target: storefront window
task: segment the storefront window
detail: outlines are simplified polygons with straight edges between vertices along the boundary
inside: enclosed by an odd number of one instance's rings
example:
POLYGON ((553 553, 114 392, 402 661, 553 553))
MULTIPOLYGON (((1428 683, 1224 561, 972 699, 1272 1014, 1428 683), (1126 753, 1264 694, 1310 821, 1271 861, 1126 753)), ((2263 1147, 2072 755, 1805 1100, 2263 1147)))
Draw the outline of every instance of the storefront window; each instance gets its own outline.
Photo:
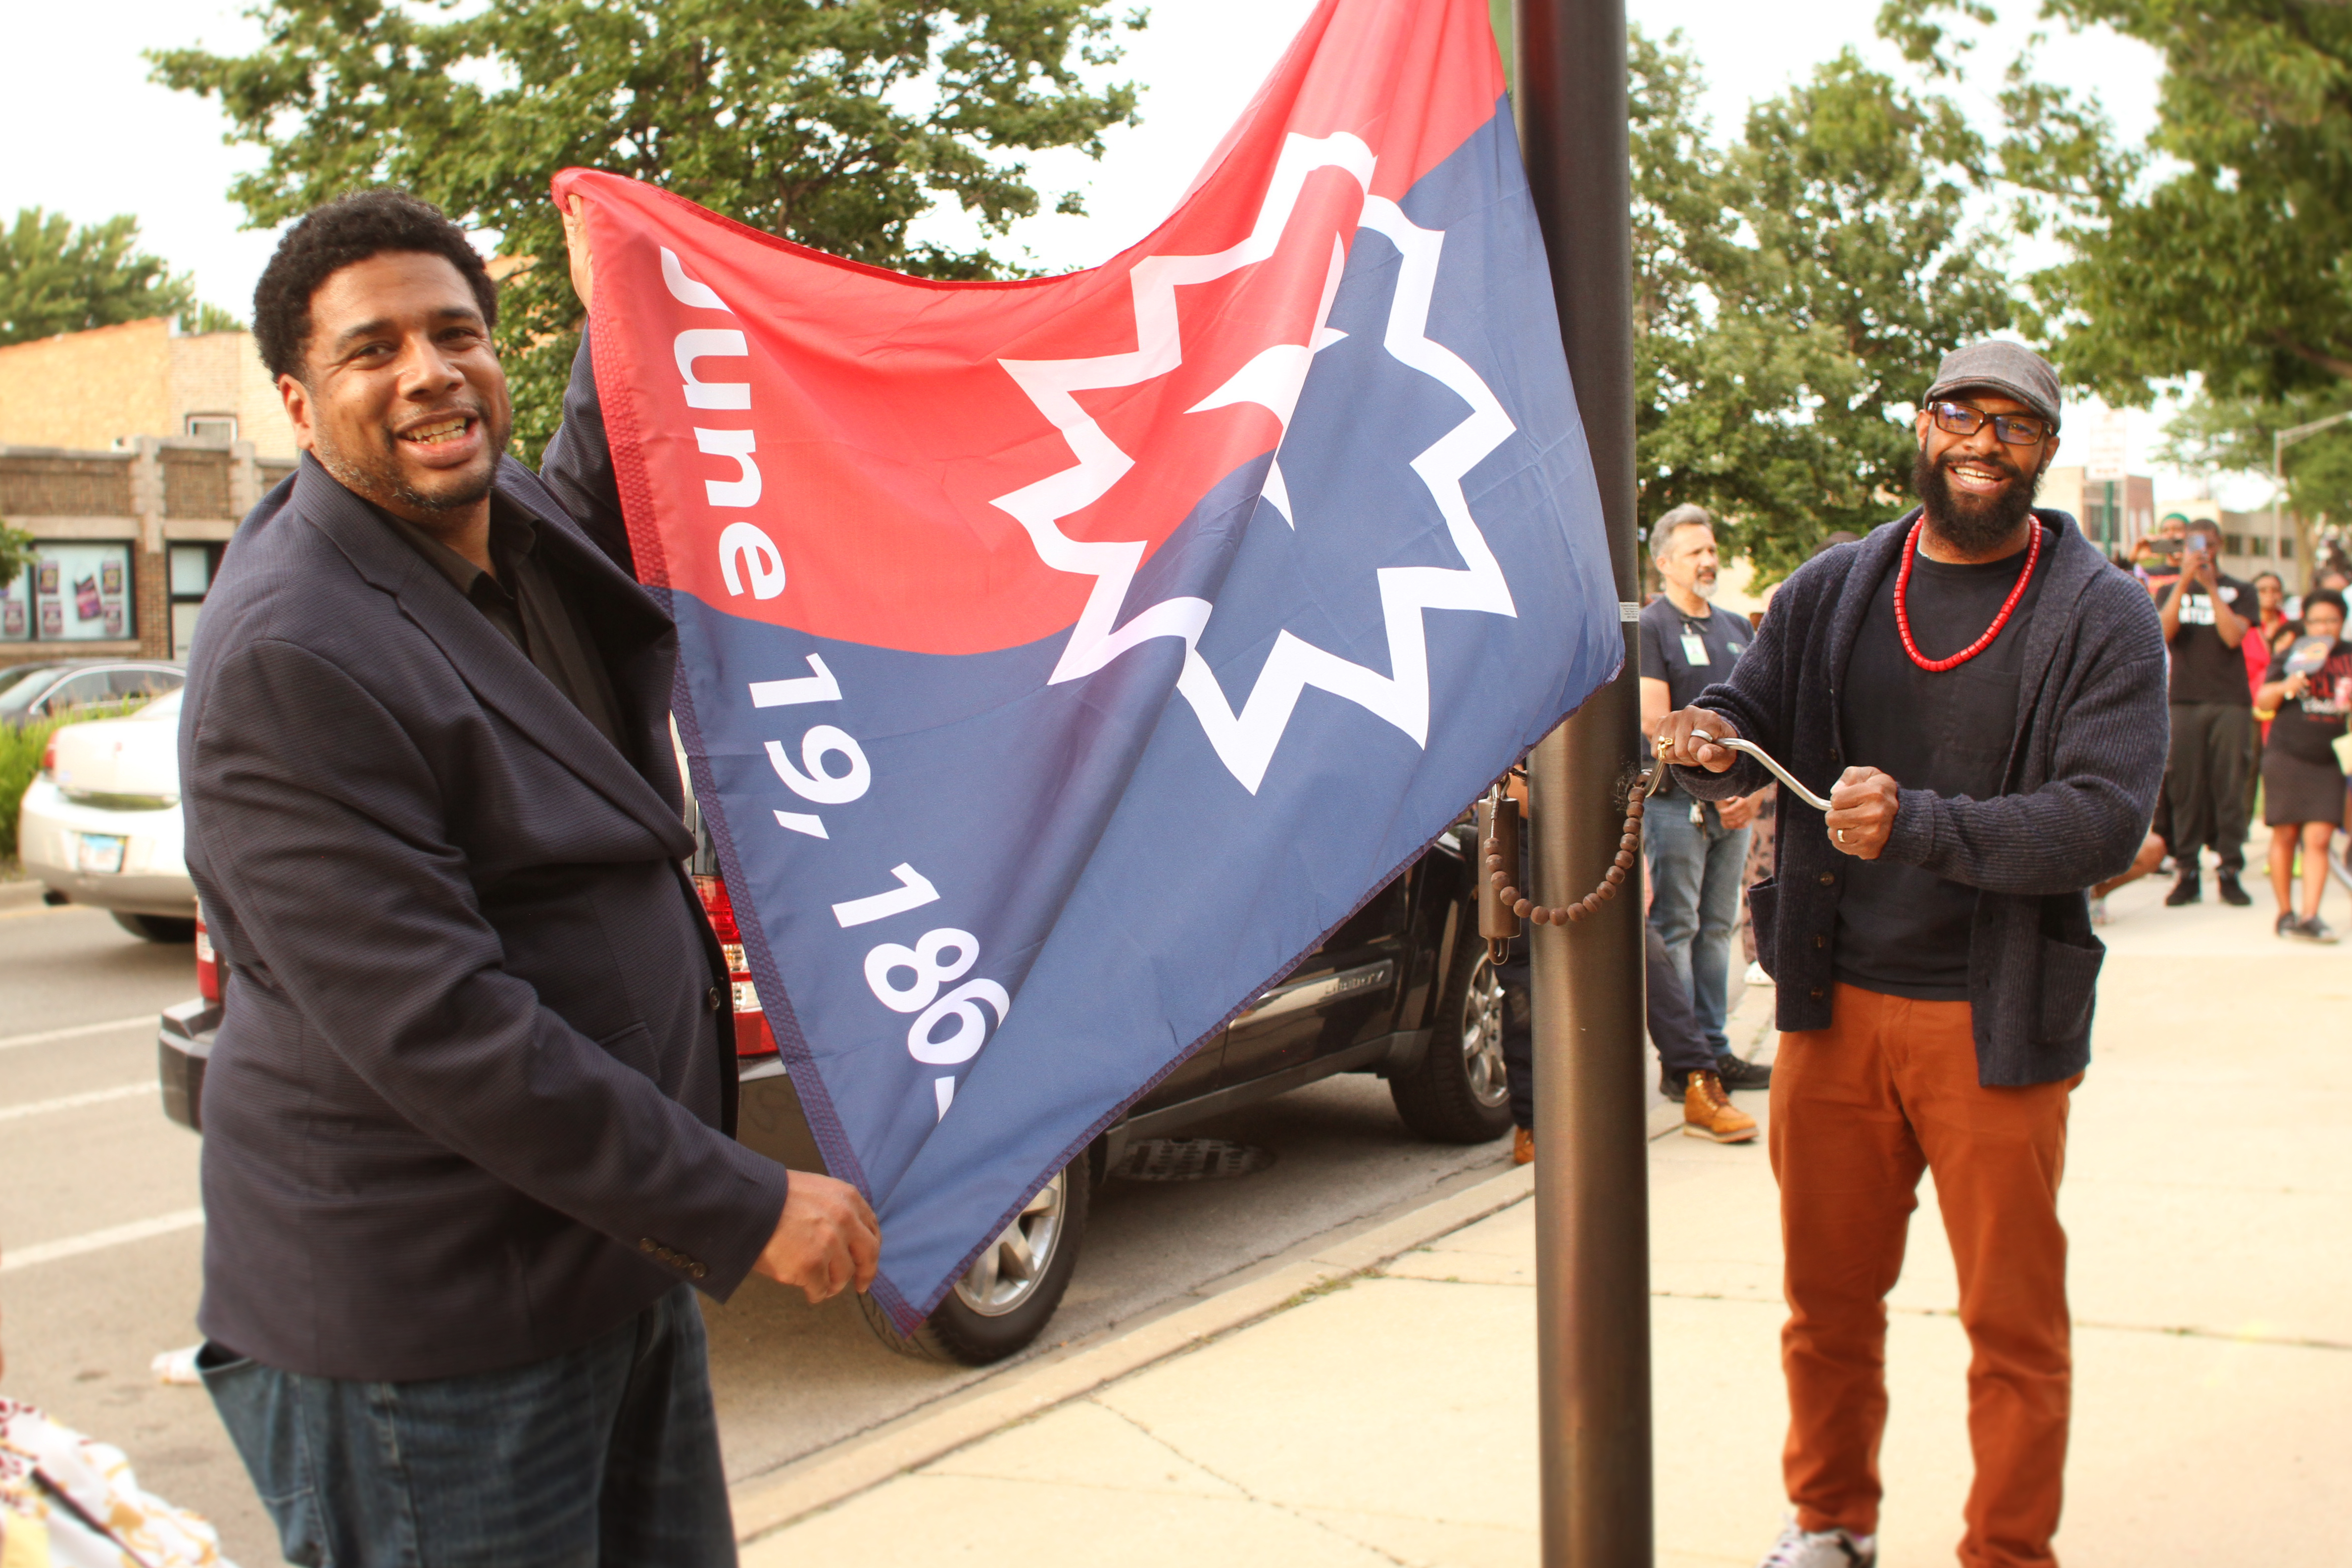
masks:
POLYGON ((128 640, 136 636, 131 543, 37 541, 31 563, 17 579, 0 591, 0 643, 128 640))
POLYGON ((216 572, 225 545, 218 543, 172 543, 168 551, 168 576, 173 658, 184 659, 191 647, 203 600, 216 572))

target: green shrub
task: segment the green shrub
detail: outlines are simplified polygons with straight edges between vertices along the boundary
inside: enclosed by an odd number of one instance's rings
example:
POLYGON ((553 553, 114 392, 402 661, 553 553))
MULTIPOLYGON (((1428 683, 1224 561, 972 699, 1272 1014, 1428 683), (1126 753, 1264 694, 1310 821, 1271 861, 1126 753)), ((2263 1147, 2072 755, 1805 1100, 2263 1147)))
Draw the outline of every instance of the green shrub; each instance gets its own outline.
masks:
POLYGON ((99 704, 74 710, 62 716, 37 720, 17 727, 0 725, 0 862, 15 862, 18 854, 18 820, 23 797, 38 772, 43 753, 51 734, 66 725, 97 719, 124 716, 143 705, 143 699, 118 704, 99 704))

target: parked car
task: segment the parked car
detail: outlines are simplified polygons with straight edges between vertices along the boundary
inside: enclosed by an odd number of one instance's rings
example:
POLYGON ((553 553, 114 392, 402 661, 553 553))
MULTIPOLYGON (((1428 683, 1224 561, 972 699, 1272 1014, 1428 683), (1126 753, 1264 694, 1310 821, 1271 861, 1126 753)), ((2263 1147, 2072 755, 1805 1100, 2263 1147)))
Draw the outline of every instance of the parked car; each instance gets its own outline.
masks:
POLYGON ((185 682, 184 668, 166 661, 82 659, 0 667, 0 724, 17 725, 37 719, 62 716, 75 709, 147 699, 175 691, 185 682))
POLYGON ((18 852, 27 872, 47 885, 52 900, 107 909, 125 930, 154 942, 184 942, 194 940, 196 899, 184 860, 176 750, 182 692, 176 688, 125 717, 94 720, 61 727, 47 741, 39 772, 26 790, 19 810, 18 852))
MULTIPOLYGON (((1472 827, 1458 825, 1369 900, 1289 976, 1208 1040, 1052 1181, 982 1253, 913 1335, 901 1335, 867 1297, 858 1300, 876 1335, 904 1354, 978 1365, 1005 1358, 1035 1340, 1057 1308, 1081 1255, 1090 1199, 1133 1144, 1343 1072, 1372 1073, 1386 1079, 1398 1113, 1414 1131, 1437 1142, 1476 1143, 1498 1138, 1511 1126, 1502 1060, 1500 987, 1477 931, 1472 827)), ((789 1072, 767 1023, 717 859, 697 821, 698 849, 689 869, 730 967, 742 1089, 737 1137, 794 1169, 824 1169, 789 1072)), ((158 1037, 164 1109, 181 1124, 200 1129, 202 1075, 221 1016, 219 978, 199 921, 197 945, 200 997, 164 1012, 158 1037)))

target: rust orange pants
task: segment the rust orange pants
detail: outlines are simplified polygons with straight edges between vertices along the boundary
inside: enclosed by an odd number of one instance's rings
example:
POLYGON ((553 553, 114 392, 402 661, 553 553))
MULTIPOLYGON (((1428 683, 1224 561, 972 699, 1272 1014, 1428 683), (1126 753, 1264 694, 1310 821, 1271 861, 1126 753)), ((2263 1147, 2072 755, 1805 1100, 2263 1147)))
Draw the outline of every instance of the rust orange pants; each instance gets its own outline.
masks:
POLYGON ((1886 1417, 1885 1299, 1901 1273, 1907 1225, 1922 1171, 1931 1171, 1958 1270, 1960 1319, 1970 1341, 1969 1431, 1976 1467, 1958 1559, 1969 1568, 2036 1568, 2056 1563, 2050 1545, 2060 1514, 2071 1393, 2070 1322, 2065 1292, 2066 1240, 2056 1213, 2072 1080, 2021 1089, 1980 1087, 1968 1003, 1913 1001, 1837 984, 1831 1028, 1782 1036, 1770 1089, 1769 1155, 1780 1187, 1788 1319, 1781 1350, 1792 1417, 1783 1464, 1789 1496, 1803 1528, 1876 1533, 1882 1489, 1877 1459, 1886 1417))

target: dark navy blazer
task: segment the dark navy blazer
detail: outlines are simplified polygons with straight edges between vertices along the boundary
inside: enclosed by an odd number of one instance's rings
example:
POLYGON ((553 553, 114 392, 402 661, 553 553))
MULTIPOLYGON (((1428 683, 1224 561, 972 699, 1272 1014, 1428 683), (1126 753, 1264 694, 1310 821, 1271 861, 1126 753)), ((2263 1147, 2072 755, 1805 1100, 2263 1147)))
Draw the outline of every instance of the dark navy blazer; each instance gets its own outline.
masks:
POLYGON ((622 709, 630 754, 622 754, 439 573, 310 457, 242 524, 207 601, 192 657, 180 740, 188 861, 227 972, 226 1010, 205 1083, 204 1332, 217 1344, 283 1370, 349 1379, 413 1380, 507 1368, 574 1348, 617 1327, 684 1279, 723 1300, 743 1279, 778 1222, 787 1173, 729 1138, 736 1082, 725 970, 680 863, 691 852, 667 723, 677 644, 669 616, 628 574, 591 404, 592 442, 572 441, 562 489, 598 494, 585 530, 519 461, 502 462, 498 493, 539 519, 543 549, 582 602, 622 709))

